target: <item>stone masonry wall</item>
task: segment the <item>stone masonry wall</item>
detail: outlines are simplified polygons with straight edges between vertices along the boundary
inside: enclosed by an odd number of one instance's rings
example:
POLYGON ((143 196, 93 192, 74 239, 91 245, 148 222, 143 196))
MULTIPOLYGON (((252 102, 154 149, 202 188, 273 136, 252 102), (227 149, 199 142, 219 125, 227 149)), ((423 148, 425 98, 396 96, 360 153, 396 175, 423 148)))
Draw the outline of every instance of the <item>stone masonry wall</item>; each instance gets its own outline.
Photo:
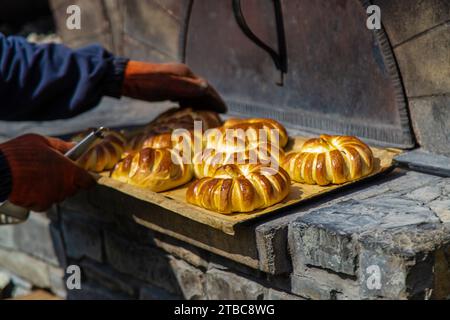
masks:
POLYGON ((280 298, 300 299, 300 297, 283 292, 271 287, 266 277, 263 273, 213 255, 159 234, 159 235, 122 217, 109 217, 106 213, 95 210, 81 211, 68 205, 56 208, 47 214, 32 213, 28 222, 15 226, 1 226, 0 231, 0 273, 9 278, 11 283, 5 286, 3 296, 15 296, 25 293, 34 287, 45 288, 62 297, 69 299, 256 299, 280 298), (66 266, 75 264, 81 267, 82 279, 82 290, 67 290, 65 283, 67 276, 65 272, 66 266))
POLYGON ((67 299, 344 299, 442 299, 450 297, 450 183, 449 179, 410 171, 397 172, 361 187, 352 189, 295 210, 288 214, 248 226, 266 241, 257 241, 260 264, 259 271, 144 227, 136 223, 124 209, 91 200, 102 191, 96 190, 76 196, 45 214, 33 213, 27 222, 16 226, 0 226, 0 291, 4 297, 18 295, 37 287, 45 288, 67 299), (67 278, 66 267, 74 264, 80 266, 82 277, 82 290, 67 290, 64 282, 67 278), (381 274, 379 279, 372 279, 377 270, 381 274))

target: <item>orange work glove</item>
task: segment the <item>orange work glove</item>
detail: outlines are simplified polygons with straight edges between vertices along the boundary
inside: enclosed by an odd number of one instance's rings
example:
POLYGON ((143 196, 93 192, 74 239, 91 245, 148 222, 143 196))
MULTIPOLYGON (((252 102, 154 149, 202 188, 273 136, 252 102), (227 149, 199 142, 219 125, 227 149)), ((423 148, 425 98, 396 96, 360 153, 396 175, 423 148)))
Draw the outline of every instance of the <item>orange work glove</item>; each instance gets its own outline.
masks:
POLYGON ((179 102, 182 107, 191 107, 195 109, 208 110, 224 113, 227 109, 225 103, 215 89, 205 80, 197 76, 184 64, 174 63, 157 64, 134 61, 129 61, 125 70, 124 80, 122 94, 129 97, 149 101, 160 101, 169 100, 179 102))
POLYGON ((33 134, 27 134, 6 142, 0 145, 0 151, 5 158, 11 172, 12 183, 11 190, 8 200, 14 204, 39 212, 44 211, 50 207, 53 203, 57 203, 74 194, 80 189, 88 187, 95 184, 95 180, 89 173, 77 166, 74 162, 63 156, 74 144, 66 142, 61 140, 33 134))

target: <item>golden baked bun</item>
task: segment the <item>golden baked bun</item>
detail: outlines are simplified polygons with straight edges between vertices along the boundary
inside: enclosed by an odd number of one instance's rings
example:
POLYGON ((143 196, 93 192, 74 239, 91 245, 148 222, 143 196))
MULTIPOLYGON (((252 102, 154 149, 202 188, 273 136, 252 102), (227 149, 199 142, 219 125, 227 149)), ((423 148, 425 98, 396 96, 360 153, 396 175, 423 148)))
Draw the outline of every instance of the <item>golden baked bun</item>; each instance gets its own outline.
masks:
POLYGON ((131 135, 128 140, 128 152, 131 153, 145 147, 166 148, 164 147, 171 148, 172 144, 170 133, 177 129, 185 129, 189 131, 194 131, 194 121, 201 121, 203 131, 221 126, 222 122, 218 114, 218 113, 212 111, 194 110, 191 108, 173 108, 163 113, 143 128, 131 135))
POLYGON ((192 145, 193 141, 193 133, 189 131, 185 131, 180 134, 166 133, 154 135, 151 135, 147 137, 142 137, 139 142, 133 139, 129 141, 128 148, 129 151, 134 152, 144 148, 154 148, 158 149, 165 148, 173 148, 182 149, 183 143, 187 143, 188 145, 192 145))
POLYGON ((111 173, 111 177, 116 180, 150 190, 156 192, 166 191, 182 185, 190 181, 193 177, 192 166, 189 164, 184 164, 178 153, 170 149, 161 149, 145 148, 134 154, 130 154, 115 166, 111 173))
POLYGON ((249 212, 271 206, 281 201, 289 194, 290 188, 290 176, 281 168, 278 170, 260 165, 251 165, 224 165, 217 169, 213 177, 209 177, 194 181, 189 187, 187 191, 186 198, 189 203, 211 210, 226 214, 237 212, 249 212))
POLYGON ((275 145, 255 142, 256 143, 251 143, 223 146, 216 148, 207 148, 200 152, 194 155, 193 160, 194 173, 197 178, 212 177, 218 168, 224 165, 229 164, 245 165, 246 164, 261 164, 267 166, 279 168, 280 159, 284 157, 284 151, 275 145))
POLYGON ((272 134, 274 129, 278 134, 279 138, 279 147, 284 148, 288 142, 288 135, 286 130, 284 126, 278 122, 272 119, 262 118, 239 119, 235 118, 231 118, 226 121, 223 126, 224 129, 241 129, 248 132, 248 138, 252 141, 260 141, 261 139, 260 135, 261 129, 267 134, 268 141, 274 141, 274 138, 272 134), (249 129, 253 129, 255 130, 246 131, 249 129))
POLYGON ((278 167, 279 160, 285 155, 282 149, 288 142, 288 136, 284 127, 279 123, 270 119, 254 118, 252 119, 230 119, 226 121, 222 127, 210 130, 204 135, 204 142, 205 148, 203 152, 197 153, 193 156, 194 171, 197 178, 212 176, 217 168, 226 164, 262 164, 266 166, 278 167))
POLYGON ((221 126, 223 121, 219 118, 219 114, 213 111, 203 110, 195 110, 191 108, 172 108, 161 114, 151 122, 145 126, 145 131, 156 133, 154 134, 172 132, 173 130, 182 128, 188 130, 194 130, 194 121, 201 121, 204 130, 221 126))
POLYGON ((172 148, 172 142, 171 133, 155 134, 148 134, 143 132, 136 135, 130 139, 129 138, 127 152, 132 153, 144 148, 172 148))
POLYGON ((371 149, 364 143, 356 137, 348 136, 339 136, 321 135, 320 138, 311 139, 304 143, 300 151, 287 154, 282 162, 282 166, 289 174, 292 180, 303 183, 310 184, 326 185, 331 184, 340 184, 360 178, 371 173, 374 165, 374 159, 371 149))
POLYGON ((81 167, 89 171, 100 172, 111 169, 121 158, 124 151, 125 151, 126 141, 125 137, 120 133, 113 131, 106 131, 103 139, 99 139, 82 155, 77 159, 76 163, 81 167))

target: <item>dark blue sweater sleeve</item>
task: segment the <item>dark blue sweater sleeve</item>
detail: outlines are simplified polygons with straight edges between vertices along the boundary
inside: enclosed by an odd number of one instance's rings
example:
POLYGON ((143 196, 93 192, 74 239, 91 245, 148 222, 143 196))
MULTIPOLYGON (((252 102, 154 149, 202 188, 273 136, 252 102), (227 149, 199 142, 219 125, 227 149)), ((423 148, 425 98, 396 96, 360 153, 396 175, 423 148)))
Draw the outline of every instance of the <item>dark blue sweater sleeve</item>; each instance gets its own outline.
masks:
POLYGON ((60 44, 33 44, 20 37, 6 37, 0 33, 0 120, 49 120, 73 117, 96 106, 104 95, 120 97, 124 71, 126 65, 128 61, 126 58, 116 57, 97 44, 74 50, 60 44))

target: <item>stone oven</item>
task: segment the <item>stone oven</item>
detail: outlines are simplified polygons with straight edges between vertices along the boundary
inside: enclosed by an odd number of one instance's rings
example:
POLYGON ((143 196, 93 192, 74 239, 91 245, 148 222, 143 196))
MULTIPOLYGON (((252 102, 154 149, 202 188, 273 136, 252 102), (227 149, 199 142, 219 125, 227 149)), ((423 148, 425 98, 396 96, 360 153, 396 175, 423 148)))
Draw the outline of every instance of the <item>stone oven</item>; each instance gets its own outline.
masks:
MULTIPOLYGON (((232 115, 268 117, 281 121, 292 134, 335 133, 357 135, 373 145, 404 149, 404 153, 397 158, 398 167, 390 173, 266 218, 239 226, 234 235, 229 235, 156 206, 102 186, 78 195, 56 207, 45 216, 34 214, 24 225, 0 227, 0 267, 12 273, 18 287, 43 287, 68 298, 221 299, 442 299, 450 297, 450 97, 450 2, 446 0, 332 0, 326 1, 304 0, 118 0, 78 1, 51 0, 57 28, 65 43, 76 47, 96 40, 115 53, 141 60, 185 62, 216 86, 228 104, 232 115), (68 30, 65 26, 68 4, 78 4, 82 11, 82 30, 68 30), (83 277, 82 290, 66 290, 67 265, 80 265, 83 277), (377 5, 381 10, 381 29, 369 30, 367 7, 377 5)), ((154 112, 141 107, 141 121, 150 120, 154 112)), ((91 122, 103 125, 101 115, 91 122)))

